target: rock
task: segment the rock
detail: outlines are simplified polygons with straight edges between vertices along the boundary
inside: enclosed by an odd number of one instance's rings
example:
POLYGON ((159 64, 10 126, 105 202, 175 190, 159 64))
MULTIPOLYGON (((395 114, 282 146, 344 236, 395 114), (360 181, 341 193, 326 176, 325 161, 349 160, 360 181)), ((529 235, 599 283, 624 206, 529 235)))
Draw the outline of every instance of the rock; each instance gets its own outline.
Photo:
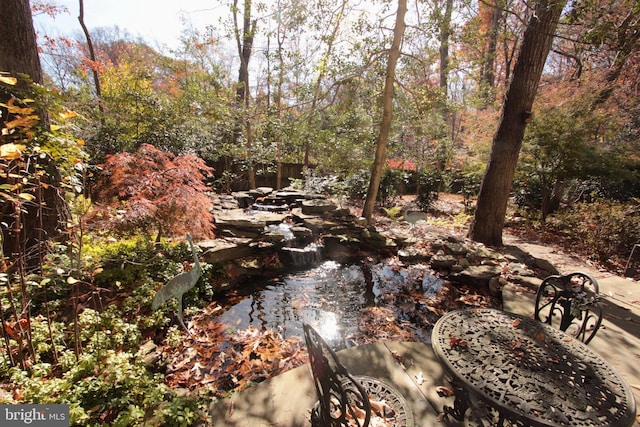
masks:
POLYGON ((458 260, 458 264, 462 269, 466 269, 470 267, 471 265, 469 261, 465 258, 463 258, 458 260))
POLYGON ((405 262, 409 263, 428 262, 431 260, 431 253, 428 249, 424 248, 413 248, 411 247, 406 249, 402 249, 398 251, 398 256, 399 260, 405 262))
POLYGON ((521 286, 529 289, 533 291, 537 291, 542 281, 542 280, 534 276, 526 275, 527 276, 517 275, 510 275, 510 282, 521 286))
POLYGON ((351 260, 359 254, 360 241, 356 239, 351 239, 345 236, 333 235, 328 235, 323 238, 325 248, 324 253, 327 258, 339 262, 346 262, 351 260))
POLYGON ((345 218, 351 216, 350 210, 347 208, 339 208, 334 211, 333 214, 336 217, 340 217, 345 218))
POLYGON ((556 275, 560 274, 560 272, 552 263, 547 260, 534 257, 530 256, 526 261, 529 266, 534 269, 540 270, 543 276, 556 275))
POLYGON ((235 242, 219 239, 215 240, 207 240, 198 244, 203 250, 202 258, 205 262, 213 264, 219 263, 223 263, 248 256, 254 253, 254 250, 249 246, 250 240, 241 240, 239 239, 235 242))
POLYGON ((491 265, 482 265, 480 266, 472 266, 456 274, 451 275, 451 279, 457 282, 479 287, 488 287, 491 279, 495 277, 499 277, 501 274, 501 269, 499 266, 491 265))
POLYGON ((534 275, 532 271, 528 269, 526 265, 524 263, 516 262, 511 262, 508 264, 509 272, 514 275, 528 276, 532 276, 534 275))
POLYGON ((504 281, 501 281, 499 276, 494 276, 489 279, 488 287, 492 295, 497 296, 499 296, 504 285, 504 281))
POLYGON ((446 254, 442 251, 440 251, 431 257, 431 265, 433 269, 440 270, 450 270, 458 262, 457 258, 451 255, 446 254))
POLYGON ((237 198, 231 195, 219 195, 214 202, 214 206, 218 209, 228 210, 240 208, 239 203, 237 198))
POLYGON ((302 213, 307 215, 322 214, 333 211, 337 209, 336 205, 330 201, 323 199, 313 199, 311 200, 306 200, 302 202, 302 213))
POLYGON ((258 197, 264 196, 268 195, 272 193, 274 189, 270 187, 259 187, 254 190, 250 190, 249 192, 250 194, 254 194, 258 197))
POLYGON ((386 249, 395 248, 396 246, 395 242, 380 233, 376 229, 371 230, 371 229, 366 228, 362 230, 362 241, 365 245, 370 246, 378 250, 382 250, 386 249))
POLYGON ((140 347, 138 351, 138 356, 143 358, 143 364, 146 366, 155 366, 162 356, 162 351, 158 347, 153 341, 149 340, 144 343, 140 347))
POLYGON ((469 250, 465 244, 457 242, 446 242, 443 244, 445 252, 454 256, 466 256, 466 255, 469 251, 469 250))
POLYGON ((300 241, 310 243, 313 239, 313 233, 311 229, 303 226, 294 226, 290 229, 298 241, 300 241))
POLYGON ((219 230, 227 230, 246 231, 262 233, 265 227, 269 225, 282 223, 285 219, 287 215, 282 213, 266 212, 262 212, 256 211, 250 214, 241 209, 235 209, 218 212, 216 216, 216 225, 219 230))
POLYGON ((256 198, 247 192, 237 192, 232 194, 232 196, 236 199, 239 208, 244 209, 249 208, 256 198))

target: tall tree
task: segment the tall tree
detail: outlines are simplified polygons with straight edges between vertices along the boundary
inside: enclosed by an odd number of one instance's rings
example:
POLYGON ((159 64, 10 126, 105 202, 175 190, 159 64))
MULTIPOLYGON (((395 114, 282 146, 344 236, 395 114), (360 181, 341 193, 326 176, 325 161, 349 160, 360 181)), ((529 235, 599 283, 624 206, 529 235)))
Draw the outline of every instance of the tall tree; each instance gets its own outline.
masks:
MULTIPOLYGON (((307 122, 308 128, 307 130, 308 134, 306 138, 304 152, 304 163, 305 167, 309 167, 310 162, 311 130, 314 115, 316 111, 317 105, 321 98, 323 92, 322 88, 328 69, 329 60, 333 54, 333 51, 339 35, 339 31, 345 17, 345 11, 348 4, 348 0, 342 0, 337 6, 334 12, 330 14, 330 24, 327 28, 328 33, 322 32, 321 37, 326 43, 326 49, 320 58, 319 67, 319 71, 314 83, 310 111, 307 122)), ((333 6, 333 1, 329 3, 333 6)))
POLYGON ((68 209, 60 187, 61 178, 58 166, 51 156, 40 155, 38 144, 43 144, 47 137, 40 132, 48 128, 49 119, 46 110, 42 107, 38 113, 40 119, 39 123, 32 122, 31 107, 23 102, 24 98, 38 97, 33 92, 31 82, 42 84, 43 78, 30 7, 28 0, 1 0, 0 5, 0 72, 7 72, 17 78, 17 84, 10 88, 0 84, 0 103, 14 107, 0 109, 0 144, 14 142, 20 145, 20 149, 13 150, 11 155, 0 158, 0 168, 3 172, 0 183, 15 191, 32 192, 28 204, 22 199, 3 196, 0 200, 2 231, 2 248, 5 255, 14 259, 25 260, 28 264, 37 267, 47 249, 46 242, 60 236, 68 218, 68 209), (4 125, 13 120, 10 130, 4 125), (32 138, 39 130, 40 138, 32 138))
POLYGON ((238 104, 242 106, 243 110, 247 155, 249 162, 249 187, 253 189, 256 187, 255 176, 255 172, 252 159, 252 144, 251 121, 249 115, 250 98, 249 73, 249 63, 252 52, 257 20, 252 21, 251 16, 252 0, 244 0, 243 17, 243 26, 241 31, 240 29, 237 16, 238 10, 238 0, 234 0, 233 11, 234 29, 237 47, 240 60, 240 64, 237 91, 237 96, 238 104))
POLYGON ((443 92, 445 96, 447 95, 448 85, 448 78, 450 58, 449 55, 449 48, 451 32, 451 21, 453 9, 453 0, 445 0, 444 5, 444 11, 438 8, 437 12, 439 20, 439 55, 440 65, 439 69, 440 77, 439 87, 443 92))
POLYGON ((32 82, 42 83, 42 71, 37 48, 36 37, 33 25, 29 0, 3 0, 0 4, 0 70, 11 74, 18 78, 20 74, 27 74, 32 82))
POLYGON ((104 108, 102 102, 102 97, 100 81, 96 60, 96 57, 93 44, 92 39, 89 32, 84 20, 84 0, 79 0, 79 14, 78 19, 79 21, 85 36, 92 66, 91 68, 93 76, 94 84, 98 105, 99 111, 104 114, 104 108))
POLYGON ((404 20, 407 9, 407 0, 398 0, 398 7, 397 11, 392 44, 389 50, 383 96, 383 110, 376 150, 371 177, 366 197, 362 215, 369 223, 371 220, 378 190, 382 176, 382 172, 386 157, 386 153, 393 115, 394 86, 396 65, 401 53, 401 44, 404 34, 405 28, 405 24, 404 20))
MULTIPOLYGON (((28 88, 30 81, 41 84, 43 80, 42 70, 37 47, 36 36, 33 24, 29 0, 3 0, 0 4, 0 72, 6 72, 19 80, 15 90, 22 91, 28 88)), ((0 102, 7 103, 9 94, 0 93, 0 102)), ((2 128, 7 113, 0 115, 0 128, 2 128)), ((40 117, 45 118, 42 111, 40 117)))
POLYGON ((535 5, 525 32, 510 84, 503 103, 502 114, 493 141, 489 162, 479 192, 476 211, 469 232, 469 238, 488 245, 502 246, 502 234, 509 196, 526 126, 532 115, 531 111, 542 73, 554 36, 566 0, 539 0, 535 5))
POLYGON ((498 29, 502 13, 501 6, 497 5, 497 0, 490 0, 488 1, 481 1, 478 3, 481 26, 481 35, 484 41, 483 56, 481 64, 480 83, 481 97, 485 107, 495 100, 494 99, 493 90, 495 86, 495 72, 494 72, 497 47, 498 29))

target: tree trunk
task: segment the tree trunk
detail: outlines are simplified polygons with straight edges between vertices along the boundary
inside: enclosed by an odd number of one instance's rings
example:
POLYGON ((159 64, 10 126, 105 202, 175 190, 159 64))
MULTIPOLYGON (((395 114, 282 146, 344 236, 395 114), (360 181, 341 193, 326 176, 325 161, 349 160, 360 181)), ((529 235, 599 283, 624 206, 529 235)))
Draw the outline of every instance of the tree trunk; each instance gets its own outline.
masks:
POLYGON ((322 94, 322 86, 327 69, 327 65, 333 52, 334 44, 337 39, 338 33, 342 24, 348 0, 342 0, 341 5, 337 8, 338 12, 333 15, 336 19, 331 31, 330 35, 326 37, 327 41, 327 48, 320 62, 322 65, 320 69, 314 85, 313 97, 311 102, 310 111, 307 122, 307 134, 304 147, 304 158, 303 163, 305 168, 310 168, 311 131, 315 111, 322 94))
POLYGON ((471 239, 492 246, 502 246, 502 234, 509 196, 526 126, 531 118, 531 109, 548 53, 550 49, 561 12, 567 0, 541 0, 536 3, 535 10, 526 29, 510 85, 504 100, 501 118, 493 142, 489 161, 479 192, 476 211, 469 233, 471 239))
POLYGON ((479 4, 479 11, 482 23, 482 32, 485 39, 484 56, 482 60, 482 65, 480 79, 480 88, 484 106, 486 107, 494 101, 495 75, 494 69, 495 67, 495 59, 497 48, 498 29, 501 17, 501 10, 495 1, 490 1, 486 2, 482 1, 479 4))
MULTIPOLYGON (((42 71, 37 48, 36 37, 33 25, 29 0, 1 0, 0 5, 0 71, 7 72, 16 77, 20 77, 20 74, 27 74, 34 83, 42 83, 42 71)), ((28 81, 20 80, 21 89, 26 88, 28 81)))
MULTIPOLYGON (((33 24, 29 0, 1 0, 0 5, 0 72, 6 72, 19 80, 15 88, 18 93, 26 91, 31 82, 42 84, 43 80, 42 70, 37 47, 36 36, 33 24)), ((7 116, 6 111, 3 107, 0 111, 0 129, 2 129, 7 116)), ((6 103, 11 95, 0 90, 0 103, 6 103)), ((48 119, 45 112, 39 112, 43 123, 47 123, 48 119)))
MULTIPOLYGON (((91 37, 87 27, 84 21, 84 0, 79 0, 79 14, 78 18, 86 39, 89 53, 92 64, 92 71, 94 83, 98 105, 98 108, 101 113, 104 113, 104 107, 102 103, 102 98, 100 80, 98 71, 96 67, 96 58, 94 49, 91 37)), ((104 117, 101 117, 101 121, 104 121, 104 117)))
POLYGON ((249 63, 252 52, 255 30, 257 22, 251 20, 251 12, 252 0, 244 0, 243 23, 242 35, 241 36, 237 20, 237 9, 238 0, 234 0, 234 8, 233 15, 235 27, 236 40, 240 63, 238 82, 236 93, 238 104, 244 111, 244 124, 246 136, 246 140, 247 158, 249 162, 248 175, 250 189, 256 189, 254 162, 252 156, 252 142, 251 125, 249 113, 250 102, 249 81, 249 63))
POLYGON ((407 9, 407 0, 398 0, 398 6, 394 30, 392 45, 389 51, 389 56, 386 73, 383 97, 383 113, 374 161, 372 168, 372 172, 364 206, 362 216, 366 218, 367 222, 371 222, 371 220, 384 165, 386 156, 386 152, 393 114, 393 106, 395 73, 396 65, 401 53, 400 47, 402 39, 404 35, 405 25, 404 19, 407 9))
POLYGON ((445 0, 445 10, 439 26, 439 47, 440 71, 439 69, 440 79, 439 86, 446 98, 448 87, 449 57, 449 41, 451 33, 451 21, 453 6, 453 0, 445 0))
MULTIPOLYGON (((22 186, 31 186, 34 190, 35 199, 28 203, 16 201, 4 198, 0 204, 0 217, 2 224, 2 248, 4 255, 14 259, 25 260, 27 266, 38 267, 47 249, 47 241, 60 237, 68 219, 68 209, 60 187, 61 178, 56 164, 50 157, 37 155, 31 156, 23 155, 21 158, 2 162, 1 167, 4 177, 0 180, 0 184, 15 188, 22 186), (29 180, 28 184, 22 177, 29 180)), ((34 97, 30 82, 42 84, 43 78, 30 7, 28 0, 0 0, 0 72, 7 72, 19 79, 18 83, 11 89, 14 93, 0 89, 0 103, 6 103, 13 95, 17 98, 34 97)), ((39 126, 48 127, 48 116, 45 110, 38 111, 41 120, 39 126)), ((0 116, 0 129, 4 129, 4 122, 8 115, 5 109, 0 116)), ((0 134, 0 144, 5 142, 4 136, 0 134)))

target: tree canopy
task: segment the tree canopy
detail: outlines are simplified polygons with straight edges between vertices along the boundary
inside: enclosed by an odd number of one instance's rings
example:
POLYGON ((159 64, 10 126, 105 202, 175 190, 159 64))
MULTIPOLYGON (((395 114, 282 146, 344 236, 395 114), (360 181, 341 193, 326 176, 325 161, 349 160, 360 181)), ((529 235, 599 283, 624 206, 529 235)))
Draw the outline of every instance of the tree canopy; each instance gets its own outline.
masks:
MULTIPOLYGON (((138 150, 145 143, 177 155, 191 152, 207 161, 227 165, 216 172, 216 190, 223 191, 255 183, 253 175, 280 169, 281 162, 302 163, 321 174, 332 174, 345 181, 370 178, 383 112, 386 61, 393 37, 394 2, 370 0, 367 4, 321 1, 310 4, 296 0, 262 1, 220 2, 229 11, 203 30, 184 22, 179 49, 152 48, 152 41, 135 38, 117 27, 95 28, 85 19, 94 49, 92 54, 79 24, 75 37, 63 38, 38 34, 47 86, 60 93, 65 103, 83 118, 75 124, 76 137, 85 141, 93 163, 100 164, 110 155, 138 150), (101 78, 100 100, 93 83, 95 73, 101 78)), ((414 162, 418 171, 440 175, 441 190, 451 190, 459 176, 474 177, 477 186, 485 168, 507 90, 512 81, 522 41, 537 3, 511 2, 426 1, 408 5, 406 28, 394 76, 393 117, 389 130, 386 159, 414 162)), ((594 178, 604 186, 637 179, 638 102, 637 98, 638 6, 630 0, 579 0, 563 8, 535 96, 525 140, 525 152, 514 174, 517 190, 523 188, 519 180, 543 170, 540 155, 563 155, 562 166, 554 166, 553 183, 540 181, 537 191, 546 204, 537 206, 545 216, 561 183, 594 178), (604 161, 600 167, 576 167, 573 163, 602 157, 625 164, 616 178, 604 161), (548 119, 557 124, 555 135, 544 124, 548 119), (561 90, 567 97, 552 96, 561 90)), ((57 13, 51 2, 36 1, 33 13, 57 13)), ((287 177, 278 176, 278 186, 287 184, 287 177)))

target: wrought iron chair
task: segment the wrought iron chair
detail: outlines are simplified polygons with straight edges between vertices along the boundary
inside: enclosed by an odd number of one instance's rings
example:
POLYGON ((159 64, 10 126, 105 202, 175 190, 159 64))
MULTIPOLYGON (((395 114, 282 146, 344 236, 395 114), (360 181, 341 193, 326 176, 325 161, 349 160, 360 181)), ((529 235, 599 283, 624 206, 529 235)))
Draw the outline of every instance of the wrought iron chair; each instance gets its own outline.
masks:
POLYGON ((335 353, 313 327, 307 324, 303 324, 304 334, 309 356, 311 368, 318 399, 311 412, 311 425, 319 427, 329 427, 348 426, 367 427, 374 416, 383 418, 389 426, 413 426, 413 415, 402 395, 390 385, 375 378, 364 376, 352 376, 341 363, 335 353))
POLYGON ((600 303, 599 287, 597 281, 587 274, 580 272, 574 272, 566 275, 553 275, 544 279, 537 291, 534 318, 538 320, 557 327, 561 330, 588 344, 596 334, 601 324, 603 315, 600 303))

